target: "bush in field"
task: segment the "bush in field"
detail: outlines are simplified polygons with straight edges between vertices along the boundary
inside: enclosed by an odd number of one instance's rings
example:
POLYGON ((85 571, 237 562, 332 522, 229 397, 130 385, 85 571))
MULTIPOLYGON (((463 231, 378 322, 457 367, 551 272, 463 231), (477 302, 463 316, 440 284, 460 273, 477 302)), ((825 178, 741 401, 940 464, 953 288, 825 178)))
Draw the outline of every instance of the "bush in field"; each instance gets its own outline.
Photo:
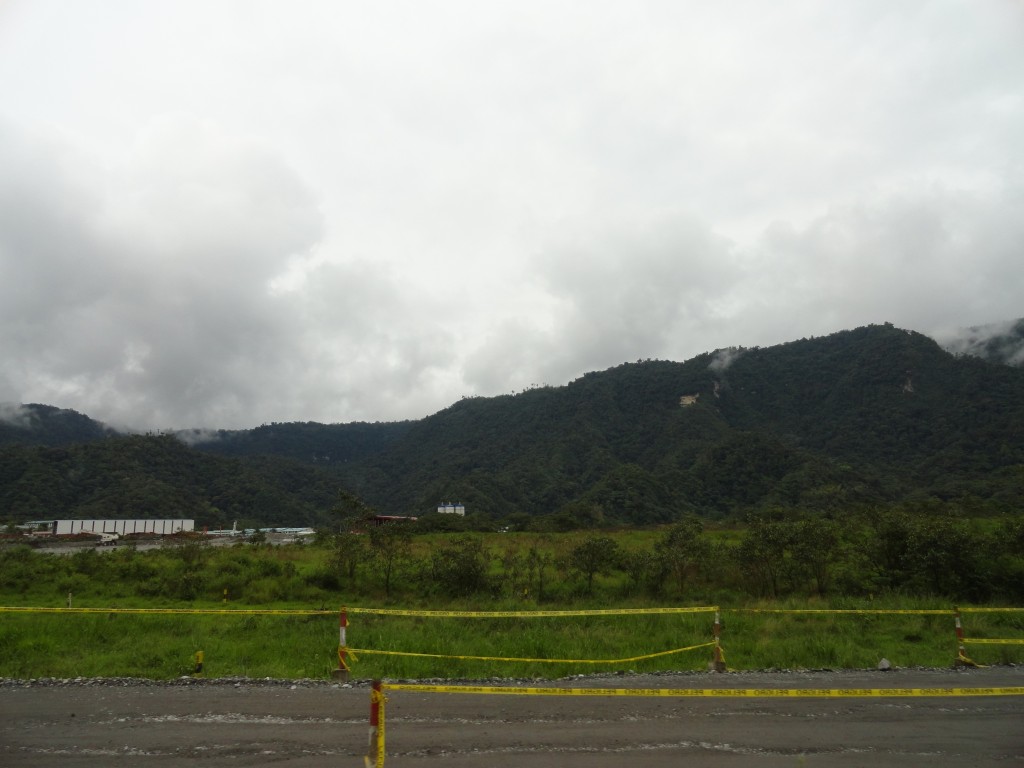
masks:
POLYGON ((407 524, 400 521, 371 527, 369 537, 369 543, 373 566, 377 571, 383 582, 385 595, 390 596, 394 576, 411 562, 411 550, 412 532, 407 524))
POLYGON ((799 564, 798 573, 813 580, 815 590, 819 596, 823 596, 830 590, 832 583, 832 569, 840 557, 840 528, 834 521, 819 517, 798 520, 794 526, 792 544, 793 559, 799 564))
POLYGON ((654 544, 654 566, 657 579, 656 585, 659 590, 666 579, 671 581, 680 595, 684 594, 689 580, 701 574, 707 567, 711 551, 710 543, 703 534, 704 527, 702 522, 695 518, 689 518, 675 524, 654 544))
POLYGON ((489 553, 484 549, 482 540, 476 537, 461 536, 456 538, 449 544, 443 545, 431 553, 427 572, 430 582, 428 588, 452 596, 466 596, 490 591, 490 581, 488 577, 489 561, 489 553))
POLYGON ((326 569, 333 574, 335 583, 353 586, 357 584, 360 567, 370 559, 367 537, 352 530, 350 525, 344 525, 342 531, 331 538, 330 543, 331 551, 326 569))
POLYGON ((537 544, 533 544, 526 553, 523 564, 525 571, 526 585, 524 596, 528 597, 531 593, 537 602, 543 602, 547 596, 546 588, 548 584, 548 578, 550 570, 554 563, 554 556, 549 552, 544 551, 537 544))
POLYGON ((526 556, 512 548, 507 548, 500 558, 500 571, 496 577, 494 586, 496 591, 506 596, 514 598, 527 596, 529 592, 529 580, 526 568, 526 556))
POLYGON ((41 556, 28 546, 21 545, 0 550, 0 590, 11 593, 25 593, 44 584, 67 572, 67 560, 41 556))
POLYGON ((986 600, 995 592, 1006 591, 1006 584, 995 583, 992 563, 999 548, 998 543, 971 525, 970 521, 952 516, 944 509, 919 509, 901 507, 872 513, 869 519, 874 541, 875 582, 884 588, 908 594, 923 594, 940 595, 957 599, 986 600))
POLYGON ((661 563, 655 553, 650 550, 642 549, 623 551, 620 558, 620 564, 628 580, 627 592, 635 594, 645 591, 656 595, 661 593, 663 581, 661 563))
POLYGON ((994 588, 1010 600, 1019 601, 1024 600, 1024 519, 1015 519, 1002 522, 997 529, 994 538, 992 570, 992 579, 994 588))
POLYGON ((741 570, 746 575, 751 592, 759 596, 778 597, 786 585, 786 577, 792 570, 792 547, 794 536, 792 524, 765 516, 756 516, 748 519, 748 527, 735 554, 741 570))
POLYGON ((607 599, 637 595, 675 603, 697 599, 741 601, 750 597, 903 595, 976 602, 994 599, 1017 602, 1024 599, 1024 516, 967 519, 952 503, 926 502, 854 511, 841 518, 798 516, 779 508, 749 519, 745 526, 710 528, 694 518, 659 529, 598 535, 435 533, 413 543, 411 526, 391 524, 370 529, 366 534, 341 533, 321 538, 321 544, 298 548, 243 544, 218 549, 193 539, 142 552, 126 546, 81 549, 68 556, 41 554, 24 545, 0 548, 0 591, 24 603, 63 604, 69 590, 79 605, 133 597, 167 601, 220 600, 242 600, 250 604, 278 601, 311 601, 317 604, 400 595, 402 599, 487 596, 534 602, 569 601, 582 596, 607 599), (614 572, 615 580, 598 578, 614 572))
POLYGON ((572 550, 569 556, 569 564, 573 570, 582 575, 586 582, 586 594, 593 595, 594 578, 598 573, 605 574, 609 572, 618 565, 621 553, 618 543, 613 539, 607 536, 596 536, 586 538, 572 550))
POLYGON ((788 518, 783 510, 774 510, 748 518, 748 524, 734 557, 746 579, 749 591, 759 596, 776 597, 787 594, 805 594, 813 592, 821 596, 831 591, 833 574, 843 556, 843 534, 837 523, 824 517, 806 517, 788 518))

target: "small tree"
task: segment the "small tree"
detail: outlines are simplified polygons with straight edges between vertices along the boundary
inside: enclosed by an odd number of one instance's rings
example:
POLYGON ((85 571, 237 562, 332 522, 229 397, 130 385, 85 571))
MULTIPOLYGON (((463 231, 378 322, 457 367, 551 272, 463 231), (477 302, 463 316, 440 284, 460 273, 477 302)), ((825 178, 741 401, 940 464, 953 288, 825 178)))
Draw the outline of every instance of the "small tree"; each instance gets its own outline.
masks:
POLYGON ((528 583, 533 587, 537 602, 543 602, 547 570, 555 560, 550 553, 542 552, 535 543, 530 548, 526 556, 526 564, 528 583))
POLYGON ((660 590, 661 575, 658 560, 654 553, 648 550, 625 551, 621 558, 622 567, 629 578, 630 587, 634 592, 646 588, 657 594, 660 590))
POLYGON ((364 563, 368 557, 366 538, 343 525, 341 532, 334 534, 331 538, 332 550, 329 559, 330 568, 340 581, 346 583, 350 586, 356 581, 360 564, 364 563))
POLYGON ((793 527, 791 523, 759 516, 750 519, 748 528, 736 552, 740 567, 754 583, 756 589, 762 594, 774 597, 779 595, 783 575, 786 573, 788 556, 793 537, 793 527))
POLYGON ((586 591, 588 595, 593 594, 593 584, 595 575, 609 573, 618 563, 620 555, 620 547, 614 540, 606 536, 588 537, 570 552, 569 562, 572 568, 582 574, 586 580, 587 586, 586 591))
POLYGON ((840 541, 839 528, 836 522, 820 518, 809 518, 796 524, 793 533, 793 554, 795 559, 803 564, 814 579, 817 595, 825 595, 831 586, 831 567, 838 558, 840 541))
POLYGON ((688 518, 673 525, 655 546, 656 557, 662 580, 669 577, 673 580, 679 593, 683 593, 690 577, 702 571, 706 564, 711 550, 709 542, 703 535, 703 522, 694 518, 688 518))
POLYGON ((386 596, 390 596, 392 578, 396 572, 411 557, 411 545, 412 533, 408 525, 403 522, 392 522, 372 527, 369 535, 370 547, 374 563, 383 579, 386 596))
POLYGON ((500 583, 503 589, 508 595, 513 597, 526 596, 529 591, 529 583, 525 556, 510 548, 505 551, 500 560, 501 569, 500 578, 500 583))
POLYGON ((374 516, 374 509, 353 494, 341 488, 338 492, 337 500, 330 510, 330 514, 338 520, 339 531, 344 532, 350 529, 355 521, 364 521, 374 516))

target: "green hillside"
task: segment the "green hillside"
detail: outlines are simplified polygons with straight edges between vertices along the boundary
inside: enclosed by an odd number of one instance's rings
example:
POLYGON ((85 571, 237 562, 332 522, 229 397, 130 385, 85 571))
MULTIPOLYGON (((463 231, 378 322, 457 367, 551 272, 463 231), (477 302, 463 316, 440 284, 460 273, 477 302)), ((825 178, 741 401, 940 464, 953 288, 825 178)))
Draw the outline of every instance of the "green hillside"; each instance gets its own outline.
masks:
POLYGON ((15 405, 0 404, 0 446, 19 445, 35 445, 58 446, 100 440, 117 434, 114 430, 75 411, 41 404, 15 405))
POLYGON ((441 498, 457 498, 473 508, 498 517, 518 510, 533 515, 552 514, 570 504, 574 513, 629 523, 665 522, 687 511, 714 517, 768 504, 823 509, 917 497, 957 498, 999 506, 1021 502, 1021 469, 1024 464, 1024 374, 1018 369, 950 355, 927 337, 888 326, 874 326, 773 347, 703 355, 686 362, 643 361, 584 376, 564 387, 536 389, 512 396, 466 399, 414 425, 402 440, 381 454, 344 471, 346 482, 371 503, 423 512, 441 498))
POLYGON ((244 461, 203 454, 188 447, 171 435, 110 437, 102 441, 55 448, 33 446, 0 448, 0 519, 17 521, 62 518, 195 518, 197 526, 230 527, 232 520, 297 525, 324 525, 338 490, 337 481, 315 468, 285 459, 254 457, 244 461))
POLYGON ((715 519, 780 508, 837 515, 853 509, 907 502, 942 502, 976 515, 1019 510, 1024 502, 1024 369, 949 353, 925 336, 885 324, 764 348, 720 350, 682 362, 646 360, 588 374, 564 386, 535 388, 515 395, 466 398, 421 421, 367 424, 268 424, 253 430, 181 433, 177 436, 120 436, 79 414, 33 405, 20 410, 21 425, 0 432, 0 514, 7 518, 51 518, 61 516, 187 516, 214 527, 239 519, 266 524, 315 524, 333 519, 340 494, 352 494, 385 513, 425 515, 443 500, 462 501, 479 522, 543 520, 548 527, 661 524, 692 514, 715 519), (25 425, 38 413, 39 435, 25 425))

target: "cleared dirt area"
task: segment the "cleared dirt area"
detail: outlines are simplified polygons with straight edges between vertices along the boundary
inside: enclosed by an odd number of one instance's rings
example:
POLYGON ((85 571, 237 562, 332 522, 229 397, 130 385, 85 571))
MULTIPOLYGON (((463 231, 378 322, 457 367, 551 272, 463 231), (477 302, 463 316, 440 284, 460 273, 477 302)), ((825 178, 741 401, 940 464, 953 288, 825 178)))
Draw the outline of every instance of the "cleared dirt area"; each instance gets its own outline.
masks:
MULTIPOLYGON (((658 698, 586 696, 524 696, 424 693, 396 690, 386 694, 386 766, 598 766, 868 766, 1024 765, 1024 696, 887 697, 883 698, 658 698)), ((361 766, 367 749, 370 693, 363 682, 346 687, 326 682, 245 681, 157 684, 126 681, 59 681, 0 684, 0 764, 7 766, 65 766, 69 768, 109 766, 361 766)), ((526 685, 537 687, 683 689, 987 688, 1024 686, 1024 669, 1002 667, 974 670, 926 670, 697 674, 592 677, 526 685)))

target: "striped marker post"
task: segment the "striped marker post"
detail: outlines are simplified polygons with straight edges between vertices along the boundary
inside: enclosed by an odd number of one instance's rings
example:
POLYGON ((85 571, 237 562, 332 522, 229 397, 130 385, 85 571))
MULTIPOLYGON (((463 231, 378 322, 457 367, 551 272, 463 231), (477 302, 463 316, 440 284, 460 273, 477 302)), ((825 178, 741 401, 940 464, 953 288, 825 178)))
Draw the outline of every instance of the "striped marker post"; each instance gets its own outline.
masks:
POLYGON ((346 634, 347 624, 347 610, 343 607, 339 614, 339 639, 338 658, 339 666, 332 673, 332 678, 346 682, 349 680, 349 668, 347 662, 348 655, 346 634))
POLYGON ((714 645, 711 667, 714 672, 721 673, 726 672, 726 665, 724 659, 724 654, 720 642, 721 627, 720 618, 720 613, 716 610, 713 627, 714 645))
POLYGON ((954 606, 955 629, 957 644, 957 656, 954 662, 954 667, 968 667, 975 668, 979 665, 969 658, 966 654, 964 634, 961 618, 961 614, 958 606, 954 606))
POLYGON ((383 731, 381 719, 382 704, 384 700, 381 680, 373 680, 371 686, 370 722, 368 736, 368 752, 364 759, 366 768, 373 766, 384 766, 384 751, 382 747, 383 737, 383 731))

